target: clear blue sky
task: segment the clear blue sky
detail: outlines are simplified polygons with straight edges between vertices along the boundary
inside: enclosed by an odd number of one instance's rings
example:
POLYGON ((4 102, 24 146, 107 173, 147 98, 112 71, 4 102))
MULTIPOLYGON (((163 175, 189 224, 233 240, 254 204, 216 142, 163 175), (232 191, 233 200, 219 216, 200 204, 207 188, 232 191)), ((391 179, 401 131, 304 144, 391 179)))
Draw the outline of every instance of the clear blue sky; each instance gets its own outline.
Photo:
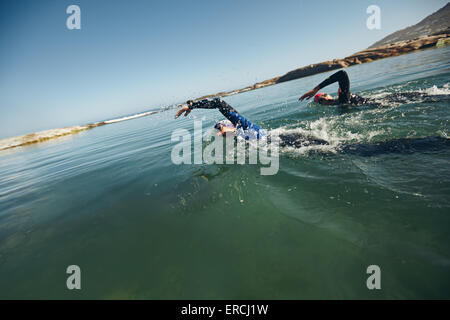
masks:
POLYGON ((282 74, 290 70, 308 64, 345 56, 365 48, 390 33, 418 22, 426 16, 444 6, 448 1, 399 0, 313 1, 291 0, 281 1, 265 0, 207 1, 93 0, 1 0, 0 8, 0 138, 70 125, 80 124, 167 105, 202 95, 241 87, 282 74), (81 7, 81 30, 67 30, 66 25, 66 9, 71 3, 81 7), (366 25, 366 7, 376 3, 381 9, 381 30, 367 30, 366 25))

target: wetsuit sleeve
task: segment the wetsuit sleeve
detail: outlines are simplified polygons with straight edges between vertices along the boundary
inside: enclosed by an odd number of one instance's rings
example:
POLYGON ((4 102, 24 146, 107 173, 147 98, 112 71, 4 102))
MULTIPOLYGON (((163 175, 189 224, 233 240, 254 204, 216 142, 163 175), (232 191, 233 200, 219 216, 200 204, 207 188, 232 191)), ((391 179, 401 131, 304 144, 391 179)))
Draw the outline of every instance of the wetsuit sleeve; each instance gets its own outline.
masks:
POLYGON ((192 109, 190 110, 198 108, 205 109, 215 109, 219 107, 218 101, 217 101, 218 99, 211 100, 203 99, 205 100, 201 100, 193 102, 191 106, 188 108, 192 109))
POLYGON ((251 127, 257 127, 253 124, 244 117, 237 112, 234 108, 224 101, 217 98, 212 100, 206 100, 208 99, 197 101, 192 103, 191 109, 199 108, 204 109, 218 109, 224 116, 226 118, 231 121, 234 126, 244 128, 242 129, 246 130, 251 127))
POLYGON ((238 112, 227 103, 217 98, 212 100, 208 100, 206 99, 194 102, 191 104, 190 109, 200 108, 203 109, 219 109, 220 112, 229 120, 236 126, 238 123, 237 115, 238 117, 238 112))
POLYGON ((340 104, 341 103, 348 103, 350 98, 350 83, 348 75, 345 70, 340 70, 329 77, 322 82, 317 86, 319 90, 333 83, 338 82, 339 84, 340 91, 338 99, 340 104))

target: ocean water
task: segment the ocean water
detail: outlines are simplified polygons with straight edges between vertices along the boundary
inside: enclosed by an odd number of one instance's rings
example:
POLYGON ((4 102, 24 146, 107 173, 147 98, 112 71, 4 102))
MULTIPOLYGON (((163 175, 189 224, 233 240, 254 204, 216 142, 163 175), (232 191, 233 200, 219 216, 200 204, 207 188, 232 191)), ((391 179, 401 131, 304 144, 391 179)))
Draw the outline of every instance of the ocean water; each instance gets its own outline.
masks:
MULTIPOLYGON (((321 74, 224 98, 242 114, 270 131, 282 133, 298 133, 326 140, 328 145, 281 149, 277 175, 260 175, 260 165, 173 164, 171 134, 178 127, 193 131, 193 119, 202 120, 206 129, 222 118, 218 110, 194 110, 189 117, 174 120, 174 109, 127 121, 113 123, 37 144, 0 151, 0 298, 117 299, 381 299, 450 298, 450 190, 449 99, 450 51, 448 47, 423 51, 347 68, 353 92, 380 99, 392 92, 421 91, 435 98, 392 103, 379 107, 337 108, 296 101, 300 95, 316 85, 329 74, 321 74), (66 269, 70 264, 81 267, 81 290, 68 290, 66 269), (381 290, 368 290, 366 269, 371 265, 379 265, 381 272, 381 290)), ((336 95, 337 84, 325 89, 336 95)))

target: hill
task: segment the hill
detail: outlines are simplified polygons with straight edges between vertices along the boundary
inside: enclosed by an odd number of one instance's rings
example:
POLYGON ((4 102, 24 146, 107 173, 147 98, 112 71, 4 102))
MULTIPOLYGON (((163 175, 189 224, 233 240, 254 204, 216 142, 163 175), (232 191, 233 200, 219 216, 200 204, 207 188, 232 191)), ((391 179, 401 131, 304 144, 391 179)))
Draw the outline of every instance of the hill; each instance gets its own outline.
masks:
POLYGON ((428 16, 418 23, 414 25, 395 32, 376 42, 368 48, 373 48, 382 46, 396 42, 400 41, 411 40, 424 36, 446 33, 450 33, 450 1, 444 7, 432 14, 428 16))

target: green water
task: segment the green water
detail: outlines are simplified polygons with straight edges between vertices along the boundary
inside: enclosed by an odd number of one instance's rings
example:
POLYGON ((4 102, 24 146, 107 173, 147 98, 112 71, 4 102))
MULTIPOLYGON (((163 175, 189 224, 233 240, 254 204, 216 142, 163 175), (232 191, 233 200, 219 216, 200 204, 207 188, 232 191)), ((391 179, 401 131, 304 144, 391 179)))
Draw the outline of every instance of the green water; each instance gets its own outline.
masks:
MULTIPOLYGON (((281 150, 278 174, 260 176, 260 165, 174 165, 171 161, 171 133, 177 128, 193 129, 193 118, 202 119, 205 129, 222 117, 216 110, 194 110, 189 118, 173 120, 174 111, 166 111, 147 117, 100 127, 68 137, 31 146, 0 152, 0 298, 132 299, 347 299, 450 298, 450 149, 447 144, 436 145, 431 141, 420 147, 394 152, 381 147, 371 154, 338 152, 344 144, 366 145, 398 139, 413 139, 433 136, 448 140, 449 120, 449 102, 450 48, 424 51, 347 68, 354 93, 381 98, 387 93, 421 90, 437 97, 434 101, 414 101, 377 108, 344 109, 297 102, 298 97, 329 75, 321 74, 225 98, 244 115, 270 131, 306 133, 329 142, 330 146, 281 150), (68 290, 66 268, 74 264, 81 267, 81 290, 68 290), (381 290, 368 290, 366 268, 374 264, 381 268, 381 290)), ((334 94, 338 90, 335 84, 326 90, 334 94)))

